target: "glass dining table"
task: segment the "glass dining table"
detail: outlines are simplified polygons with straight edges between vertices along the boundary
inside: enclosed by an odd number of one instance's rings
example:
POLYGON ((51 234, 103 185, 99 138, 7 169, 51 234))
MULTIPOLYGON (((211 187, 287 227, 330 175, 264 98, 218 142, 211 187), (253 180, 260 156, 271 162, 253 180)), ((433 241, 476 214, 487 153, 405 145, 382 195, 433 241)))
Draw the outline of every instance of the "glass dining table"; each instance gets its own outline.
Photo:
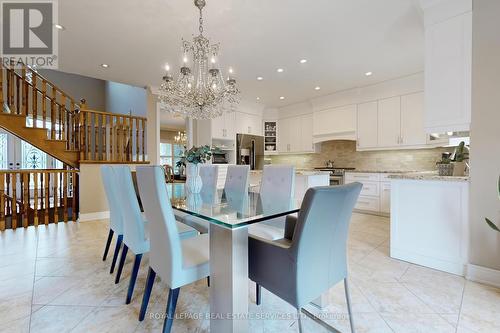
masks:
POLYGON ((212 332, 248 332, 248 226, 257 223, 298 212, 300 207, 300 201, 293 199, 280 201, 274 196, 267 197, 258 193, 249 192, 245 193, 217 190, 217 189, 202 191, 198 194, 194 194, 185 190, 184 184, 176 183, 167 185, 172 207, 187 214, 209 221, 210 247, 210 327, 212 332))

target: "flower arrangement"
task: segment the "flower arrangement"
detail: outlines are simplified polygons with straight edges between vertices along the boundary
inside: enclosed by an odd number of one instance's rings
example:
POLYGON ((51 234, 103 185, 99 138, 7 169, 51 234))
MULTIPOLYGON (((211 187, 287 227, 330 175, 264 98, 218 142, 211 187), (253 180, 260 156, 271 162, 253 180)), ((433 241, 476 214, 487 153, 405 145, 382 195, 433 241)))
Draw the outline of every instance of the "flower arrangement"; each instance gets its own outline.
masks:
POLYGON ((192 148, 185 152, 183 157, 177 162, 176 166, 180 167, 181 165, 186 166, 187 163, 198 164, 205 163, 211 159, 213 153, 218 150, 207 145, 198 147, 194 146, 192 148))

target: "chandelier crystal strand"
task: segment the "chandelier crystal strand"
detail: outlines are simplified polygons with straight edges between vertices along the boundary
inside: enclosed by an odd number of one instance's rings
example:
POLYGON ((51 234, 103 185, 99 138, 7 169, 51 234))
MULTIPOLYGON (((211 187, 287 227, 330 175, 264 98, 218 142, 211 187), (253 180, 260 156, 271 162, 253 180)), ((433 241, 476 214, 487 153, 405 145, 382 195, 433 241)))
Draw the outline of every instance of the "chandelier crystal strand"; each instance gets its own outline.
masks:
POLYGON ((167 72, 160 87, 160 100, 161 108, 166 111, 179 114, 196 119, 212 119, 220 116, 225 112, 232 112, 239 101, 239 91, 231 70, 226 81, 218 65, 219 44, 212 44, 204 35, 202 10, 205 5, 205 0, 194 0, 194 4, 199 10, 199 35, 193 38, 192 43, 182 39, 183 64, 176 79, 170 72, 170 68, 167 64, 167 72), (192 69, 188 65, 188 59, 192 58, 192 69))

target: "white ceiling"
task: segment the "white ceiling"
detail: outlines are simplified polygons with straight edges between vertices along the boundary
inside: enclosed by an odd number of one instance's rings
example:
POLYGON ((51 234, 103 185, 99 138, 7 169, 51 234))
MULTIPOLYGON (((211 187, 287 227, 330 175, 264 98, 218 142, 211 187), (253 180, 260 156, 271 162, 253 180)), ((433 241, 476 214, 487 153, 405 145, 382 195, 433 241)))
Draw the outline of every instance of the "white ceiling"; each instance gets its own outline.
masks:
MULTIPOLYGON (((423 70, 423 58, 424 42, 422 17, 416 0, 208 0, 205 12, 205 34, 215 42, 221 42, 221 58, 224 68, 233 66, 244 98, 254 101, 258 95, 261 102, 269 107, 279 107, 337 91, 378 82, 423 70), (370 70, 375 74, 369 78, 363 74, 370 70), (301 58, 309 60, 306 64, 298 64, 301 58), (275 71, 278 67, 286 69, 282 74, 275 71), (264 81, 257 81, 256 76, 264 76, 264 81), (314 86, 320 86, 321 90, 315 91, 314 86), (279 100, 279 96, 285 96, 285 100, 279 100)), ((60 70, 141 86, 159 86, 163 73, 163 66, 168 61, 176 70, 180 61, 180 39, 189 38, 197 31, 197 11, 190 0, 59 0, 60 23, 67 29, 60 33, 60 70), (110 64, 108 69, 100 68, 101 63, 110 64)))

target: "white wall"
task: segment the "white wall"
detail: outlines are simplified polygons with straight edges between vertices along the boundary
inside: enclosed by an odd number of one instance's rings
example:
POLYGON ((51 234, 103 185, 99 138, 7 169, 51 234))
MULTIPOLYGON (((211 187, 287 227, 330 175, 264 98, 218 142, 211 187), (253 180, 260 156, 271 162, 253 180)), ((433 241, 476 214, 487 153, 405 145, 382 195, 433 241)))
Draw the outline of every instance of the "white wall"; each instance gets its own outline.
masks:
POLYGON ((106 81, 105 85, 106 103, 106 111, 108 112, 120 114, 131 114, 136 116, 147 117, 147 92, 145 88, 132 86, 125 84, 110 81, 106 81))
POLYGON ((39 69, 38 72, 47 79, 52 82, 58 87, 67 93, 79 103, 82 98, 86 99, 87 105, 90 109, 101 110, 105 110, 105 81, 75 74, 65 73, 60 71, 39 69))
POLYGON ((493 231, 484 223, 484 217, 489 217, 500 223, 500 202, 497 192, 497 182, 500 171, 500 47, 499 39, 500 23, 499 17, 500 9, 500 0, 475 0, 473 14, 473 63, 471 141, 470 228, 470 260, 471 264, 500 270, 500 234, 493 231))

